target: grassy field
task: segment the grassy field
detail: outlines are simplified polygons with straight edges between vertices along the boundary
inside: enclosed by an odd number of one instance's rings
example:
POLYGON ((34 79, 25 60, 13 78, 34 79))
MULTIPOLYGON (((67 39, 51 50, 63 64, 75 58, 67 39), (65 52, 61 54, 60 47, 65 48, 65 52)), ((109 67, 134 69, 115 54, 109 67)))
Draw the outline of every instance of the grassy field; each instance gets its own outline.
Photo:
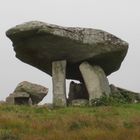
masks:
POLYGON ((76 107, 72 107, 57 109, 48 109, 45 107, 36 107, 20 106, 0 105, 0 140, 140 140, 140 104, 127 104, 125 105, 112 106, 92 107, 89 108, 87 107, 80 108, 76 107))

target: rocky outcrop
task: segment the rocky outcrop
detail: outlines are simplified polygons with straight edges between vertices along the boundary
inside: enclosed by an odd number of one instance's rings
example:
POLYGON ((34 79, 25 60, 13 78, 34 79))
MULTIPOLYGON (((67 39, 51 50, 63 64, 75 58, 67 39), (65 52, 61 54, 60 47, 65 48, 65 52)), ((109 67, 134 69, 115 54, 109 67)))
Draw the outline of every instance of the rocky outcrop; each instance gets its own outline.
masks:
POLYGON ((126 102, 135 103, 140 102, 140 93, 138 93, 125 89, 118 87, 114 86, 116 85, 111 84, 110 86, 111 92, 112 95, 117 94, 115 95, 120 95, 128 101, 126 102))
POLYGON ((13 93, 9 95, 6 99, 6 102, 12 104, 37 104, 42 101, 42 99, 46 96, 48 92, 48 88, 44 87, 40 85, 34 84, 26 81, 22 81, 24 82, 19 83, 13 93))

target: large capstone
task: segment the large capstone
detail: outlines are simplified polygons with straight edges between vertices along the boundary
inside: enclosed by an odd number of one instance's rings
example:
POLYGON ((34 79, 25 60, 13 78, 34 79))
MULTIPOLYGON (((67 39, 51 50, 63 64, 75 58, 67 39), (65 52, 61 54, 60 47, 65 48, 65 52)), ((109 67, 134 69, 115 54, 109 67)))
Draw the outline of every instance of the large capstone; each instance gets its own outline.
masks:
POLYGON ((58 26, 36 21, 32 21, 34 22, 29 22, 22 24, 10 29, 5 34, 12 40, 15 52, 16 52, 16 57, 22 61, 31 65, 45 72, 50 75, 52 75, 52 61, 65 60, 67 61, 66 74, 66 79, 74 79, 82 81, 82 77, 79 69, 79 65, 84 61, 90 62, 90 65, 99 65, 104 71, 106 75, 108 75, 115 71, 119 69, 122 62, 127 52, 128 47, 128 43, 111 34, 104 31, 95 29, 87 28, 80 28, 64 27, 58 26))

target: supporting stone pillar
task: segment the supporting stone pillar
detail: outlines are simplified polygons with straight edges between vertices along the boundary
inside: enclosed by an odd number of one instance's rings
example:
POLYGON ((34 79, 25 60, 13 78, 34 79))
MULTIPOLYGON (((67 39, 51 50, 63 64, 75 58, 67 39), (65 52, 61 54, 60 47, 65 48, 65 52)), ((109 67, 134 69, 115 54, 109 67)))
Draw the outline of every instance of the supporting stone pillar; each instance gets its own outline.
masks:
POLYGON ((91 66, 88 62, 84 62, 79 66, 81 67, 79 67, 84 81, 88 92, 89 94, 89 98, 90 104, 93 99, 100 98, 103 94, 104 96, 104 94, 108 96, 110 93, 110 89, 108 80, 104 72, 101 67, 97 66, 91 66))
POLYGON ((53 102, 54 106, 63 107, 65 107, 67 105, 66 94, 66 61, 64 60, 62 61, 56 61, 52 63, 52 72, 53 88, 53 102))

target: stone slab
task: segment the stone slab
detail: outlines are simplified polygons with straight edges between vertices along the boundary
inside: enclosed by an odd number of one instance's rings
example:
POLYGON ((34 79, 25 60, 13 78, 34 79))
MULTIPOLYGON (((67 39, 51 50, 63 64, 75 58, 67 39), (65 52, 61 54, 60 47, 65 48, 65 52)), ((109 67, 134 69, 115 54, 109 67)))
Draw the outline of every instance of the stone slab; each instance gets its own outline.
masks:
POLYGON ((64 60, 60 61, 56 61, 52 63, 52 72, 53 76, 52 74, 53 88, 53 102, 54 106, 62 107, 67 106, 66 95, 66 61, 64 60))
POLYGON ((101 67, 97 66, 93 66, 91 65, 87 62, 83 62, 80 66, 81 67, 79 67, 85 83, 87 90, 89 94, 89 101, 91 101, 93 99, 99 98, 104 95, 109 96, 110 92, 110 89, 108 80, 104 72, 101 67))
POLYGON ((122 62, 127 52, 128 47, 128 43, 113 35, 107 32, 101 30, 89 28, 69 27, 64 27, 37 21, 31 21, 17 26, 8 30, 6 34, 11 40, 13 42, 13 46, 16 53, 16 57, 22 61, 31 65, 43 71, 52 76, 52 62, 59 60, 67 60, 67 70, 66 68, 67 73, 66 78, 69 79, 81 80, 81 75, 79 69, 79 64, 84 61, 88 61, 92 65, 97 65, 101 66, 105 73, 108 75, 115 71, 119 69, 122 62))

